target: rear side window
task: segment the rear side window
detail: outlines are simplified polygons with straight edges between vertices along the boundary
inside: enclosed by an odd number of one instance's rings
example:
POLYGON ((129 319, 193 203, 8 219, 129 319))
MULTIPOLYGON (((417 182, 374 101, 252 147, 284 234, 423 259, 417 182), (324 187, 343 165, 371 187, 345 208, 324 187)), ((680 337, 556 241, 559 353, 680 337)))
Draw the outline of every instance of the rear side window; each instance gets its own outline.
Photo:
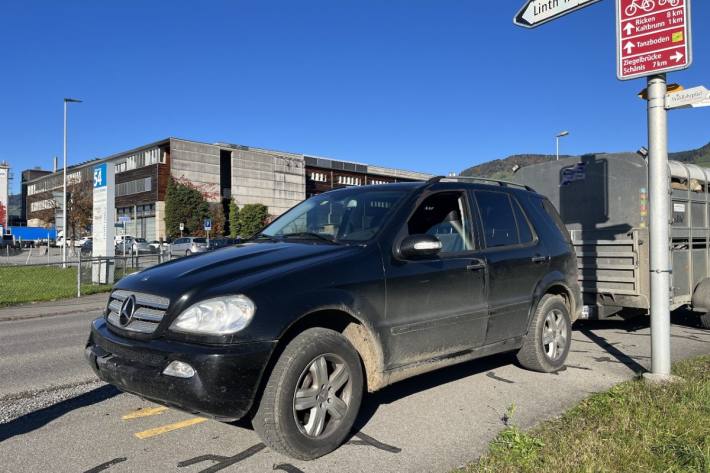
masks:
POLYGON ((533 239, 533 234, 528 221, 523 212, 519 203, 520 202, 515 201, 513 205, 518 226, 520 242, 523 244, 531 242, 533 239))
POLYGON ((483 230, 486 246, 488 248, 514 245, 519 243, 517 227, 513 208, 508 194, 500 192, 476 191, 475 194, 483 226, 483 230))
POLYGON ((541 205, 545 212, 549 217, 561 233, 563 237, 566 241, 570 242, 571 240, 569 232, 563 222, 558 212, 550 201, 546 199, 538 199, 541 205))

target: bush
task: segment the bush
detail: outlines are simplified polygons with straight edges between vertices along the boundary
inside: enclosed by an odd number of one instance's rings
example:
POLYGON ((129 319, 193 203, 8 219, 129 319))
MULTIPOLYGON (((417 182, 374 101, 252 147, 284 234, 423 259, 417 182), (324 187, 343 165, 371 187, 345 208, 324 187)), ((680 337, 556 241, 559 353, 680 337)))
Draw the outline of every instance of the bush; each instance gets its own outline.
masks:
POLYGON ((267 207, 262 204, 247 204, 238 212, 237 221, 237 234, 243 238, 249 238, 263 228, 269 216, 267 207))
POLYGON ((203 220, 210 217, 210 211, 209 206, 201 192, 194 188, 170 179, 168 184, 165 201, 165 217, 166 231, 169 236, 174 238, 180 235, 179 223, 184 223, 185 227, 184 234, 189 235, 203 236, 205 233, 203 227, 203 220))
POLYGON ((231 238, 236 238, 238 235, 238 219, 239 209, 235 201, 231 200, 229 204, 229 234, 231 238))

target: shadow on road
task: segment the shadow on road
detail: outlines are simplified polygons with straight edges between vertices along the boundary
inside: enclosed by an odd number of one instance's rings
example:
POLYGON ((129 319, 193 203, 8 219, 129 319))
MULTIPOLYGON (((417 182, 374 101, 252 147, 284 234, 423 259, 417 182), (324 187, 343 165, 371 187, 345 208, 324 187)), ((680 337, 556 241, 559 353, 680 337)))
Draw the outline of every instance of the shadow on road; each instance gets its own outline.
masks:
POLYGON ((380 391, 366 395, 363 399, 359 414, 352 431, 354 435, 369 422, 381 405, 391 403, 426 390, 477 374, 482 373, 514 363, 514 353, 504 353, 466 362, 419 375, 393 384, 380 391))
POLYGON ((0 442, 17 435, 21 435, 35 430, 68 413, 74 410, 104 401, 113 397, 121 393, 118 389, 110 385, 106 385, 83 394, 19 417, 7 423, 0 425, 0 442))

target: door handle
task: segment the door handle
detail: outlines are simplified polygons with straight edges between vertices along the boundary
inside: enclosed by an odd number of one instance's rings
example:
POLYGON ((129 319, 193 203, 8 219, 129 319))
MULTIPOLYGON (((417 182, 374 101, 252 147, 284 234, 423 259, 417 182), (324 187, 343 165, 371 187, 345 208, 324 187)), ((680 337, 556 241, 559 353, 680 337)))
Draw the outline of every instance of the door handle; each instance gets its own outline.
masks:
POLYGON ((485 268, 486 265, 484 261, 480 259, 473 259, 466 267, 467 272, 468 271, 473 271, 485 268))
POLYGON ((533 257, 532 256, 531 261, 534 263, 543 263, 548 261, 548 257, 547 256, 543 256, 537 255, 533 257))

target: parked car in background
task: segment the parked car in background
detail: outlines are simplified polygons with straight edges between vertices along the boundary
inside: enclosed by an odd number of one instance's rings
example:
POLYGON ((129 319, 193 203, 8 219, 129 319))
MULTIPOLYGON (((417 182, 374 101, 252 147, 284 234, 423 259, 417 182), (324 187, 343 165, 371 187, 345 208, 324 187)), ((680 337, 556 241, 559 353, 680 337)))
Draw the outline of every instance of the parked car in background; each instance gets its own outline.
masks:
POLYGON ((208 250, 211 251, 233 245, 237 244, 241 241, 239 239, 227 238, 210 238, 208 245, 208 250))
POLYGON ((89 236, 85 236, 73 241, 74 242, 74 246, 78 248, 81 248, 87 241, 91 241, 93 237, 89 236))
POLYGON ((93 242, 91 238, 87 239, 86 239, 80 248, 80 251, 82 255, 91 256, 91 255, 93 251, 93 242))
POLYGON ((116 242, 115 249, 116 254, 119 255, 128 254, 130 254, 134 240, 132 236, 125 235, 127 236, 121 236, 119 240, 116 242))
MULTIPOLYGON (((365 391, 373 392, 395 382, 442 367, 502 352, 514 352, 522 367, 548 373, 562 370, 570 348, 572 323, 579 317, 582 305, 576 258, 570 238, 552 204, 531 189, 503 182, 485 184, 453 178, 435 178, 428 181, 344 188, 314 196, 289 210, 245 244, 228 247, 193 257, 174 260, 123 278, 115 286, 103 316, 93 322, 85 353, 92 368, 102 380, 155 402, 227 421, 246 417, 269 449, 303 460, 314 459, 335 449, 351 434, 365 391)), ((430 427, 429 419, 421 416, 408 419, 407 428, 424 429, 430 427)), ((540 402, 550 402, 555 395, 554 377, 539 379, 552 387, 540 402)), ((183 251, 198 238, 183 238, 172 245, 183 251)), ((444 398, 433 409, 451 409, 444 398)))
POLYGON ((145 238, 135 238, 132 243, 131 247, 133 254, 147 253, 151 253, 152 249, 151 247, 145 238))
POLYGON ((197 253, 203 253, 208 251, 206 238, 198 237, 182 237, 175 240, 171 243, 169 252, 171 256, 181 256, 183 255, 188 256, 197 253))
MULTIPOLYGON (((159 252, 161 248, 161 242, 158 240, 154 240, 149 243, 149 245, 154 252, 159 252)), ((163 251, 168 251, 170 247, 170 243, 166 242, 168 241, 163 241, 162 246, 163 251)))

